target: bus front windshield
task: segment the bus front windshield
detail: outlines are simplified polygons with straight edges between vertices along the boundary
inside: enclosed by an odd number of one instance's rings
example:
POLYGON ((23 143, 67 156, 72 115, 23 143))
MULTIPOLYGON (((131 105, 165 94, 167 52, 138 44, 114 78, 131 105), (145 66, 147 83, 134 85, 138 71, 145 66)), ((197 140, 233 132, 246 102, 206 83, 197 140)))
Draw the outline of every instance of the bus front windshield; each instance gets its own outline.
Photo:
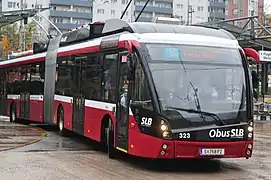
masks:
POLYGON ((159 97, 159 101, 163 108, 163 113, 172 121, 180 121, 180 118, 187 122, 188 126, 200 126, 204 124, 215 124, 215 118, 208 116, 203 117, 203 114, 184 111, 190 109, 208 112, 216 115, 225 124, 232 124, 247 121, 246 114, 246 86, 245 75, 241 56, 238 48, 222 48, 206 46, 175 45, 169 44, 146 44, 150 56, 148 61, 155 87, 159 97))

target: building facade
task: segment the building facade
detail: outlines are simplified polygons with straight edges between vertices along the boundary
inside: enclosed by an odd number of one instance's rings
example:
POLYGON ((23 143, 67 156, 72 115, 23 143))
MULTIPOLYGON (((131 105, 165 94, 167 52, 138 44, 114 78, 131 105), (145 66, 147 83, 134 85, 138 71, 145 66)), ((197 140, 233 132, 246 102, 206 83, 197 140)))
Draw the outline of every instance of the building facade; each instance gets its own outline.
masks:
MULTIPOLYGON (((92 5, 92 0, 50 0, 50 6, 51 8, 49 14, 49 19, 58 27, 60 31, 65 32, 63 33, 70 31, 68 30, 73 29, 82 25, 92 22, 92 9, 93 3, 92 5)), ((51 25, 50 27, 50 33, 53 35, 57 34, 56 30, 51 25)))
MULTIPOLYGON (((228 19, 232 19, 240 17, 245 17, 258 15, 259 17, 259 19, 262 23, 264 20, 264 0, 228 0, 226 4, 227 9, 226 14, 226 18, 228 19)), ((238 21, 233 22, 235 23, 234 25, 238 26, 242 26, 247 22, 238 21)))
POLYGON ((186 24, 192 24, 211 21, 224 20, 225 18, 225 13, 226 9, 225 0, 188 0, 182 1, 178 0, 174 0, 174 16, 178 18, 186 24))
MULTIPOLYGON (((72 29, 81 25, 86 24, 92 21, 92 0, 0 0, 0 7, 2 11, 20 10, 23 7, 24 9, 39 8, 44 8, 49 7, 52 9, 41 12, 41 14, 54 23, 62 32, 66 32, 72 29), (24 6, 21 6, 22 1, 24 6)), ((45 19, 37 16, 36 19, 39 23, 53 35, 58 34, 54 27, 49 24, 45 19)), ((37 31, 37 36, 41 33, 43 32, 37 31)))
MULTIPOLYGON (((93 3, 93 21, 105 21, 106 19, 113 18, 120 18, 125 8, 129 2, 129 0, 110 0, 106 1, 95 1, 95 3, 93 3)), ((172 17, 173 15, 173 0, 150 0, 146 7, 140 16, 138 20, 139 21, 143 22, 147 22, 151 21, 154 17, 172 17)), ((146 0, 133 0, 123 17, 123 19, 129 22, 131 22, 135 21, 141 10, 144 6, 146 2, 146 0)))

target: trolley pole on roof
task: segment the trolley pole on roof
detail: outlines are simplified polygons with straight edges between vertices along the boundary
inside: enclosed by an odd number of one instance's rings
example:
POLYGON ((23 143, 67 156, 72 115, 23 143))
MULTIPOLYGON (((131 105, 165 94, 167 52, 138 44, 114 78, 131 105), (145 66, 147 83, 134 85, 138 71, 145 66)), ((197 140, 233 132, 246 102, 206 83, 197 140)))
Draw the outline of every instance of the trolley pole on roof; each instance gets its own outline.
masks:
MULTIPOLYGON (((25 51, 25 31, 24 24, 24 20, 23 18, 20 22, 20 49, 21 51, 25 51)), ((21 10, 23 13, 24 7, 24 0, 22 0, 20 2, 21 10)))

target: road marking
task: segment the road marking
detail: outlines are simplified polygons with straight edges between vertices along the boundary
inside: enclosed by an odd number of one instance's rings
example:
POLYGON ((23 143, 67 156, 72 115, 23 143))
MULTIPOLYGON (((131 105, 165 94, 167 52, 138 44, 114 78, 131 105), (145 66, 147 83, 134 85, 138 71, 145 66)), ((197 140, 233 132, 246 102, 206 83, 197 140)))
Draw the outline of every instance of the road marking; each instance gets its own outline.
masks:
POLYGON ((40 141, 45 137, 48 135, 44 132, 42 132, 40 136, 35 139, 31 141, 27 142, 26 143, 15 146, 8 147, 6 148, 0 149, 0 152, 10 150, 15 149, 26 146, 32 144, 36 143, 40 141))

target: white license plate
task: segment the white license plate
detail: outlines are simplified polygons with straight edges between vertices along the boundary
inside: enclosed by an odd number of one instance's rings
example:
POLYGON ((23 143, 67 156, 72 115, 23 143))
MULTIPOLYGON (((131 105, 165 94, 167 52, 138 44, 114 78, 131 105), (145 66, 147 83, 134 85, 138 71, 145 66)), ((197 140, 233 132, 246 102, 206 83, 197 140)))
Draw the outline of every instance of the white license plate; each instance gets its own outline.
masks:
POLYGON ((200 155, 203 156, 214 156, 212 155, 216 156, 220 156, 225 154, 225 149, 213 149, 209 148, 207 149, 200 149, 200 155))

